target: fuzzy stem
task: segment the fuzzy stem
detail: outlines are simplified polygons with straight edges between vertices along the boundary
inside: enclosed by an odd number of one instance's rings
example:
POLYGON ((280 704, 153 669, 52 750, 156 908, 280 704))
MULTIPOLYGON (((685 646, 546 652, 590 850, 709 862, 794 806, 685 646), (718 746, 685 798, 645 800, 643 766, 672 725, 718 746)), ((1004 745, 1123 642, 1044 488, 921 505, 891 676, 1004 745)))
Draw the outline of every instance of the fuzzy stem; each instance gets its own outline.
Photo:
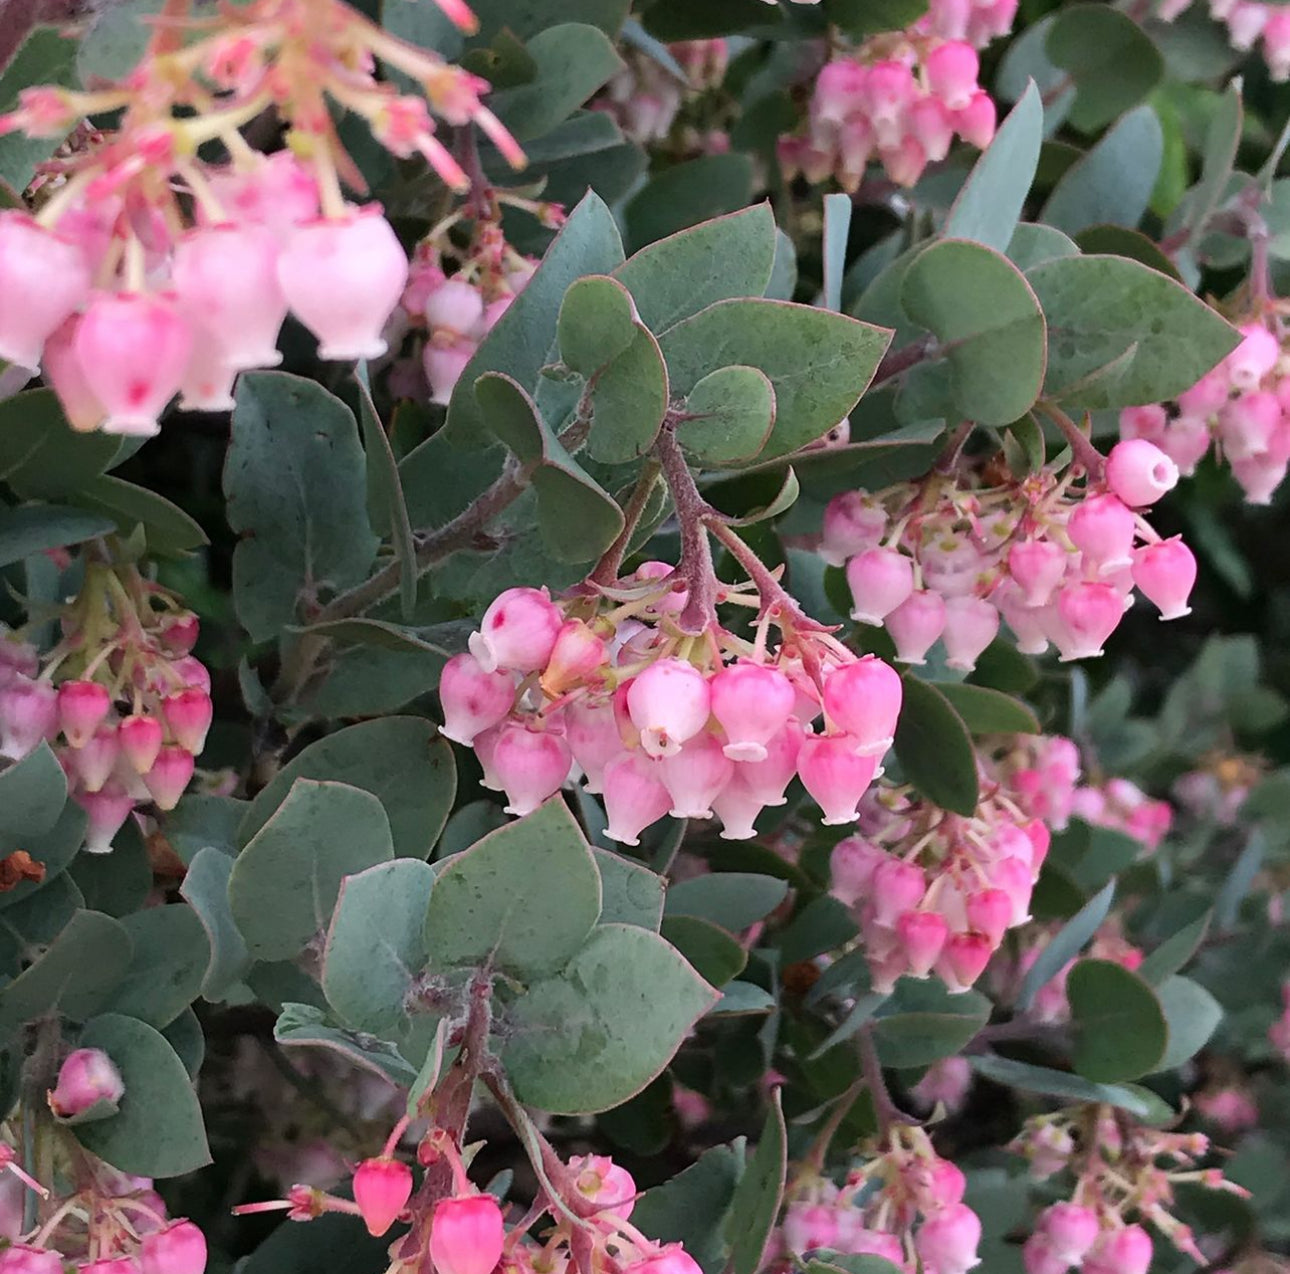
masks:
POLYGON ((925 336, 915 340, 898 350, 889 350, 881 360, 871 382, 870 389, 905 372, 931 355, 937 345, 934 337, 925 336))
POLYGON ((873 1034, 872 1024, 867 1024, 859 1033, 858 1042, 863 1079, 870 1092, 874 1107, 880 1135, 885 1139, 893 1124, 913 1122, 899 1110, 892 1099, 886 1083, 873 1034))
POLYGON ((696 635, 715 629, 717 625, 716 603, 717 581, 706 524, 716 513, 702 497, 670 426, 666 423, 654 446, 676 510, 681 539, 681 558, 679 570, 687 585, 689 598, 686 608, 678 617, 678 626, 685 632, 696 635))
POLYGON ((610 585, 618 579, 621 566, 658 479, 661 467, 656 459, 648 458, 642 467, 638 480, 624 509, 624 529, 602 557, 589 577, 589 582, 602 585, 610 585))
POLYGON ((1042 400, 1038 405, 1052 421, 1056 424, 1071 447, 1074 459, 1085 469, 1091 481, 1098 481, 1102 478, 1105 467, 1105 458, 1064 411, 1042 400))
POLYGON ((711 514, 705 522, 715 538, 723 545, 752 581, 761 599, 760 615, 769 615, 779 620, 788 619, 796 628, 817 631, 826 631, 825 627, 806 616, 797 602, 755 552, 726 521, 716 514, 711 514))

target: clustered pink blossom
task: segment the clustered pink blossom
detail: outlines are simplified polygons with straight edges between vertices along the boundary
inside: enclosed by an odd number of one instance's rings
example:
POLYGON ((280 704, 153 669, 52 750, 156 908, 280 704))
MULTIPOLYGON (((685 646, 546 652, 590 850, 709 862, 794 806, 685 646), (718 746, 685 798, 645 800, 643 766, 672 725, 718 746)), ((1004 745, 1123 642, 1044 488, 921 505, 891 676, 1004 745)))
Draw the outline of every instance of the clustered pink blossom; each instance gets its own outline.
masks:
MULTIPOLYGON (((1227 26, 1231 46, 1242 52, 1251 51, 1261 40, 1261 52, 1268 65, 1272 81, 1279 82, 1290 80, 1290 12, 1281 4, 1260 3, 1255 0, 1207 0, 1211 17, 1227 26)), ((1193 0, 1159 0, 1155 12, 1162 21, 1171 22, 1192 6, 1193 0)))
POLYGON ((89 852, 109 853, 114 837, 137 804, 151 802, 164 811, 173 809, 194 774, 195 756, 203 750, 213 714, 208 670, 191 652, 198 635, 198 619, 162 588, 143 579, 135 569, 87 559, 83 591, 62 610, 62 639, 42 659, 34 645, 0 633, 0 755, 16 761, 28 755, 44 740, 52 743, 67 775, 70 791, 89 816, 85 847, 89 852))
POLYGON ((967 991, 978 979, 1008 932, 1030 921, 1029 902, 1049 848, 1050 830, 1040 818, 1027 816, 1000 775, 983 759, 981 764, 992 771, 973 817, 950 814, 908 790, 874 788, 861 803, 861 831, 837 843, 831 857, 831 892, 856 912, 875 990, 890 991, 899 977, 939 977, 951 992, 967 991))
POLYGON ((1257 1126, 1260 1118, 1258 1105, 1251 1093, 1244 1088, 1229 1084, 1205 1089, 1193 1094, 1191 1098, 1192 1105, 1200 1115, 1230 1135, 1236 1135, 1257 1126))
POLYGON ((1150 798, 1132 781, 1117 776, 1098 786, 1088 785, 1079 787, 1072 797, 1072 814, 1090 825, 1121 831, 1142 844, 1148 852, 1154 852, 1172 827, 1173 809, 1167 801, 1150 798))
POLYGON ((1209 1139, 1200 1133, 1182 1134, 1141 1126, 1124 1113, 1108 1106, 1090 1105, 1030 1119, 1010 1147, 1028 1160, 1032 1177, 1041 1181, 1066 1172, 1075 1183, 1068 1201, 1055 1203, 1041 1213, 1023 1252, 1026 1274, 1063 1274, 1073 1268, 1088 1274, 1146 1274, 1152 1263, 1154 1244, 1145 1226, 1149 1223, 1180 1251, 1202 1263, 1206 1260, 1196 1244, 1191 1229, 1170 1212, 1176 1186, 1187 1183, 1248 1197, 1248 1192, 1225 1179, 1220 1169, 1195 1166, 1209 1152, 1209 1139))
POLYGON ((908 31, 874 36, 852 49, 840 49, 818 74, 811 100, 806 135, 780 139, 778 157, 787 177, 802 175, 814 183, 834 177, 847 192, 857 190, 870 161, 880 161, 891 181, 901 186, 914 186, 928 164, 944 160, 956 135, 983 149, 994 137, 998 114, 992 98, 980 84, 977 50, 1011 29, 1018 0, 938 0, 908 31))
POLYGON ((1260 774, 1259 766, 1240 756, 1222 759, 1212 768, 1196 769, 1180 776, 1172 786, 1171 795, 1180 807, 1196 818, 1213 822, 1222 827, 1234 825, 1240 810, 1260 774))
MULTIPOLYGON (((667 48, 685 75, 685 80, 642 51, 625 50, 624 66, 609 82, 593 102, 591 107, 609 115, 617 122, 625 136, 643 145, 663 142, 669 137, 686 98, 720 86, 728 65, 728 47, 725 39, 715 38, 672 43, 667 48)), ((709 138, 699 149, 714 149, 709 138)), ((686 139, 692 144, 702 141, 697 136, 686 139)))
MULTIPOLYGON (((219 30, 163 57, 146 56, 123 85, 86 94, 46 86, 23 91, 17 110, 0 120, 0 130, 59 137, 81 116, 125 109, 120 130, 72 156, 34 216, 20 210, 0 212, 0 293, 23 301, 0 308, 0 357, 34 373, 42 370, 76 429, 148 436, 176 393, 182 410, 231 410, 237 373, 278 364, 278 331, 289 311, 318 337, 320 358, 332 360, 372 359, 385 352, 384 330, 408 279, 407 255, 378 205, 352 206, 342 196, 341 177, 362 188, 328 114, 323 94, 366 119, 378 141, 398 157, 419 154, 457 191, 470 185, 460 165, 436 138, 433 112, 449 124, 477 123, 517 166, 524 158, 512 138, 480 100, 488 83, 392 37, 337 0, 325 20, 301 0, 256 0, 225 13, 219 30), (291 148, 267 157, 252 151, 237 130, 271 103, 292 122, 291 148), (418 81, 426 96, 403 95, 373 74, 377 58, 418 81), (226 167, 211 167, 195 157, 199 144, 219 138, 232 156, 226 167)), ((448 0, 458 21, 474 26, 468 9, 448 0)))
POLYGON ((890 1129, 882 1149, 851 1171, 841 1189, 828 1179, 811 1174, 789 1187, 788 1202, 778 1237, 785 1252, 799 1258, 819 1249, 852 1255, 874 1255, 889 1261, 908 1274, 963 1274, 980 1264, 977 1253, 981 1235, 981 1220, 963 1200, 967 1181, 958 1166, 938 1155, 923 1129, 899 1124, 890 1129))
MULTIPOLYGON (((1190 475, 1212 447, 1229 465, 1250 504, 1267 505, 1284 479, 1290 459, 1290 362, 1282 356, 1284 334, 1280 318, 1271 315, 1267 320, 1253 319, 1240 325, 1243 340, 1232 353, 1171 404, 1153 404, 1126 409, 1120 413, 1121 437, 1151 441, 1171 458, 1182 475, 1190 475)), ((1278 9, 1290 24, 1290 9, 1278 9)))
POLYGON ((1132 604, 1135 588, 1156 605, 1163 620, 1185 616, 1197 569, 1194 556, 1180 538, 1161 539, 1145 519, 1143 510, 1173 488, 1179 474, 1173 461, 1150 442, 1136 439, 1119 443, 1106 459, 1102 476, 1076 487, 1070 470, 1060 474, 1050 468, 999 482, 992 468, 960 463, 952 475, 939 472, 874 493, 851 491, 835 497, 825 509, 820 552, 828 563, 845 567, 857 622, 885 627, 897 647, 896 661, 920 666, 938 640, 942 642, 948 667, 970 671, 1006 620, 1022 653, 1038 654, 1055 644, 1063 662, 1097 656, 1132 604))
MULTIPOLYGON (((684 636, 670 620, 687 605, 687 592, 670 565, 650 561, 612 591, 614 601, 581 592, 553 601, 544 589, 512 588, 491 603, 466 652, 448 661, 439 684, 447 737, 474 749, 489 789, 506 792, 508 813, 526 815, 580 773, 588 792, 603 795, 610 838, 635 846, 642 831, 659 818, 721 818, 724 839, 753 837, 755 819, 764 807, 784 804, 787 785, 796 773, 821 809, 826 826, 852 822, 893 738, 902 696, 902 680, 888 665, 873 657, 858 658, 825 632, 794 627, 785 619, 780 646, 770 649, 766 622, 753 643, 720 629, 696 638, 684 636)), ((743 596, 730 588, 727 601, 743 596)))

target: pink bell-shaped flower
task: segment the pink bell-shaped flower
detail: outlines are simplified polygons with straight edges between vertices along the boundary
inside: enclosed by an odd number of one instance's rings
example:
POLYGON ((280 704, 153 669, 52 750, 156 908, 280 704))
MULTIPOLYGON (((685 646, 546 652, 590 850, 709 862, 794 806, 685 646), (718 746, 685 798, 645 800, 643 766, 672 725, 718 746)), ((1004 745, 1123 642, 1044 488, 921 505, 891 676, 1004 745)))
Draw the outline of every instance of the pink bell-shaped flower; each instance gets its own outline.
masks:
POLYGON ((1072 1263, 1061 1254, 1045 1233, 1036 1230, 1026 1241, 1022 1249, 1022 1260, 1025 1274, 1066 1274, 1072 1263))
POLYGON ((968 923, 973 930, 985 934, 997 948, 1005 932, 1012 925, 1014 908, 1012 897, 1004 889, 990 888, 977 891, 969 895, 965 904, 968 923))
POLYGON ((58 687, 58 710, 61 729, 69 744, 74 748, 85 747, 111 710, 111 698, 106 687, 96 682, 80 680, 68 680, 58 687))
POLYGON ((84 848, 86 852, 99 854, 112 852, 113 840, 135 807, 135 800, 115 784, 106 784, 99 792, 73 791, 73 797, 86 812, 88 819, 84 848))
POLYGON ((91 287, 90 270, 79 244, 41 226, 21 211, 0 211, 0 357, 32 372, 39 371, 41 352, 46 340, 84 301, 91 287))
POLYGON ((169 299, 155 294, 125 293, 97 293, 91 300, 76 331, 74 348, 88 387, 105 408, 108 416, 102 427, 108 433, 149 436, 157 432, 157 419, 179 387, 192 351, 193 338, 189 326, 169 299))
POLYGON ((852 906, 869 893, 877 869, 889 857, 881 847, 859 835, 854 835, 841 840, 833 849, 830 856, 830 893, 848 906, 852 906))
POLYGON ((1039 607, 1047 604, 1064 577, 1068 561, 1068 553, 1056 543, 1042 538, 1013 543, 1008 554, 1008 569, 1019 590, 1019 602, 1028 607, 1039 607))
POLYGON ((288 307, 277 277, 278 240, 267 227, 245 223, 195 228, 176 245, 171 273, 181 312, 219 352, 224 363, 235 371, 275 366, 282 360, 275 344, 288 307))
POLYGON ((1177 465, 1158 447, 1144 439, 1129 439, 1117 443, 1108 456, 1106 463, 1106 480, 1112 492, 1130 508, 1144 507, 1156 502, 1176 485, 1179 477, 1177 465))
POLYGON ((209 179, 212 191, 223 208, 239 223, 267 226, 281 242, 287 240, 298 225, 316 219, 319 211, 319 195, 316 181, 310 169, 289 150, 285 149, 268 156, 257 155, 246 163, 211 174, 209 179))
POLYGON ((227 363, 219 346, 205 330, 194 326, 194 344, 179 387, 181 397, 177 409, 183 411, 227 412, 235 409, 236 401, 233 393, 237 370, 227 363))
POLYGON ((71 759, 75 773, 81 785, 89 792, 98 792, 113 774, 120 754, 119 733, 115 722, 107 722, 99 727, 88 741, 72 752, 71 759))
POLYGON ((701 1274, 701 1268, 696 1261, 685 1252, 681 1244, 677 1242, 666 1245, 656 1253, 642 1260, 625 1264, 623 1268, 633 1274, 701 1274))
POLYGON ((492 755, 492 769, 509 799, 505 811, 518 817, 531 813, 556 792, 569 775, 572 757, 565 738, 549 730, 531 730, 519 722, 508 722, 501 727, 492 755))
POLYGON ((907 911, 897 919, 896 931, 902 952, 908 963, 910 973, 916 977, 927 977, 938 960, 949 934, 948 925, 943 916, 933 911, 907 911))
POLYGON ((974 596, 959 596, 946 599, 946 619, 942 637, 947 656, 946 663, 948 667, 969 672, 975 668, 976 661, 998 634, 1000 619, 998 610, 988 601, 974 596))
POLYGON ((858 816, 858 805, 873 779, 877 768, 877 757, 857 755, 857 741, 850 735, 807 736, 803 741, 798 760, 798 773, 807 791, 823 811, 822 823, 827 826, 840 825, 855 821, 858 816))
POLYGON ((962 110, 968 106, 978 90, 979 61, 975 50, 969 44, 958 41, 947 41, 932 49, 923 60, 922 67, 930 91, 952 111, 962 110))
POLYGON ((1180 537, 1175 536, 1161 542, 1144 546, 1135 553, 1132 571, 1134 582, 1144 595, 1160 609, 1162 621, 1183 617, 1192 611, 1187 602, 1197 579, 1197 565, 1195 557, 1180 537))
POLYGON ((892 744, 903 697, 903 682, 899 674, 886 663, 871 655, 833 669, 824 679, 823 696, 824 707, 830 721, 856 739, 862 755, 882 756, 892 744))
POLYGON ((1071 513, 1067 525, 1067 531, 1072 541, 1081 552, 1084 564, 1103 575, 1111 574, 1131 564, 1136 522, 1133 512, 1114 495, 1104 494, 1086 499, 1071 513))
POLYGON ((684 743, 700 732, 707 724, 711 707, 711 695, 707 679, 689 662, 676 658, 665 658, 652 664, 629 683, 627 705, 632 723, 640 732, 642 748, 652 757, 675 755, 684 743))
POLYGON ((58 398, 70 426, 77 432, 90 432, 99 428, 107 415, 102 404, 90 389, 75 349, 75 336, 81 320, 80 315, 72 315, 62 323, 46 341, 42 361, 42 373, 46 382, 58 398))
POLYGON ((78 1267, 78 1274, 140 1274, 140 1266, 138 1260, 132 1256, 111 1258, 103 1258, 88 1261, 78 1267))
POLYGON ((966 106, 954 113, 954 121, 959 134, 970 144, 980 149, 988 147, 994 137, 997 126, 997 110, 994 100, 988 92, 982 89, 976 92, 966 106))
POLYGON ((430 1255, 438 1274, 490 1274, 501 1258, 505 1235, 502 1213, 497 1201, 490 1193, 443 1199, 435 1207, 432 1219, 429 1247, 430 1255))
POLYGON ((101 1101, 115 1106, 125 1094, 125 1086, 119 1071, 108 1055, 98 1048, 75 1049, 62 1063, 55 1088, 48 1093, 48 1104, 58 1118, 67 1119, 83 1114, 101 1101))
POLYGON ((866 919, 886 928, 893 928, 901 915, 918 907, 925 895, 927 884, 924 870, 915 864, 883 853, 881 861, 876 864, 872 877, 870 896, 865 911, 866 919))
POLYGON ((13 760, 21 760, 37 747, 42 740, 54 738, 59 730, 59 693, 50 683, 17 674, 0 689, 0 756, 13 760))
POLYGON ((542 670, 549 661, 563 623, 561 612, 551 601, 545 590, 518 587, 506 590, 491 603, 485 612, 478 632, 471 635, 468 647, 484 671, 491 672, 499 668, 525 673, 542 670))
POLYGON ((670 815, 675 818, 708 818, 713 816, 712 803, 732 777, 736 765, 723 750, 720 740, 706 730, 686 742, 677 753, 661 757, 659 764, 662 780, 672 800, 670 815))
POLYGON ((167 744, 161 748, 151 768, 142 775, 143 782, 159 809, 169 811, 175 807, 191 779, 194 771, 194 755, 183 746, 167 744))
POLYGON ((164 1228, 143 1238, 139 1254, 141 1274, 204 1274, 208 1257, 206 1240, 201 1230, 191 1221, 183 1219, 173 1222, 164 1228))
POLYGON ((440 679, 439 690, 444 719, 440 732, 449 739, 469 747, 480 733, 500 723, 510 712, 515 699, 515 680, 513 674, 501 669, 486 671, 472 653, 462 653, 451 658, 445 663, 440 679))
POLYGON ((1147 1274, 1153 1259, 1153 1244, 1147 1232, 1139 1225, 1131 1225, 1120 1229, 1103 1233, 1086 1256, 1081 1268, 1082 1274, 1147 1274))
POLYGON ((369 1233, 375 1237, 381 1237, 389 1230, 408 1203, 413 1187, 413 1173, 405 1163, 389 1158, 370 1158, 361 1163, 354 1173, 352 1185, 354 1199, 369 1233))
POLYGON ((623 754, 624 748, 615 713, 612 704, 606 700, 598 701, 582 698, 569 704, 564 711, 566 738, 574 759, 585 775, 585 791, 595 795, 602 791, 604 769, 610 762, 623 754))
POLYGON ((924 1221, 915 1238, 915 1247, 928 1274, 962 1274, 980 1264, 977 1253, 982 1231, 981 1222, 971 1208, 961 1203, 939 1210, 924 1221))
POLYGON ((872 502, 859 491, 852 491, 835 496, 826 507, 823 517, 820 555, 830 565, 842 567, 849 558, 878 546, 887 524, 887 514, 881 506, 872 502))
POLYGON ((847 564, 846 575, 854 603, 851 618, 861 623, 881 625, 890 613, 905 601, 914 589, 913 565, 911 559, 892 548, 873 548, 860 553, 847 564))
POLYGON ((1100 1233, 1098 1217, 1093 1209, 1070 1202, 1058 1202, 1047 1208, 1039 1217, 1035 1229, 1049 1240, 1055 1252, 1064 1259, 1064 1265, 1078 1265, 1092 1248, 1100 1233))
POLYGON ((986 935, 970 931, 950 935, 936 967, 937 974, 946 984, 947 990, 952 994, 962 993, 970 989, 980 977, 994 952, 994 946, 986 935))
POLYGON ((565 622, 559 630, 547 664, 539 681, 545 693, 554 698, 589 678, 607 661, 607 643, 585 621, 574 619, 565 622))
POLYGON ((765 803, 749 783, 745 775, 747 766, 737 764, 731 778, 711 802, 713 810, 722 823, 721 839, 730 840, 744 840, 756 836, 755 821, 765 807, 765 803))
POLYGON ((13 1245, 0 1252, 0 1274, 64 1274, 64 1258, 58 1251, 46 1248, 37 1248, 25 1245, 13 1245))
POLYGON ((764 761, 767 755, 766 744, 785 724, 796 703, 796 694, 790 680, 778 669, 756 664, 746 663, 727 666, 710 681, 712 714, 722 726, 729 740, 724 747, 725 755, 735 762, 764 761))
POLYGON ((791 717, 767 743, 767 756, 763 761, 737 763, 736 775, 750 794, 758 799, 760 805, 776 807, 786 803, 785 790, 797 771, 797 762, 806 731, 795 717, 791 717))
POLYGON ((1103 642, 1113 633, 1123 617, 1124 605, 1121 594, 1109 584, 1084 581, 1068 585, 1059 592, 1056 608, 1058 622, 1052 635, 1061 652, 1060 658, 1063 662, 1102 655, 1103 642))
POLYGON ((918 666, 925 663, 927 653, 940 637, 945 627, 946 619, 946 602, 940 594, 929 590, 920 590, 911 593, 903 603, 887 616, 886 627, 897 647, 897 662, 918 666))
POLYGON ((205 691, 196 687, 188 687, 167 696, 162 703, 162 712, 172 737, 179 745, 195 755, 202 753, 213 716, 213 707, 210 695, 205 691))
POLYGON ((1227 357, 1222 365, 1227 374, 1231 387, 1239 393, 1257 389, 1263 380, 1275 367, 1280 356, 1280 343, 1271 331, 1259 323, 1243 324, 1239 329, 1243 338, 1240 344, 1227 357))
POLYGON ((567 1165, 573 1175, 574 1185, 581 1196, 596 1205, 598 1213, 626 1220, 630 1218, 638 1192, 636 1184, 630 1173, 606 1156, 586 1155, 571 1157, 567 1165))
POLYGON ((292 311, 319 338, 319 357, 329 360, 372 359, 384 354, 387 347, 381 333, 402 294, 409 273, 406 254, 378 206, 373 205, 338 219, 317 220, 297 227, 287 240, 278 261, 278 281, 292 311))
POLYGON ((629 846, 639 845, 640 832, 668 813, 673 801, 663 781, 659 763, 637 751, 624 754, 606 766, 603 773, 603 793, 608 825, 604 834, 609 838, 629 846))
POLYGON ((127 717, 119 724, 118 735, 121 752, 134 771, 141 775, 147 773, 156 761, 164 739, 162 724, 155 717, 139 714, 127 717))

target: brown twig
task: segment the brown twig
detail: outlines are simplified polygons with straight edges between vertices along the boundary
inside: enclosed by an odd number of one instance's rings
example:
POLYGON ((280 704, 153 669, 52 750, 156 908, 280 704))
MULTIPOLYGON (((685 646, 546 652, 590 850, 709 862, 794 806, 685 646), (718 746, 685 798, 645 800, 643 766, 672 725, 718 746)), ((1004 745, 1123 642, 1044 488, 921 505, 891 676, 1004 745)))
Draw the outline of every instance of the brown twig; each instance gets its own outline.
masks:
POLYGON ((657 482, 661 469, 659 462, 652 457, 645 460, 636 484, 624 510, 624 526, 622 531, 597 564, 588 579, 592 584, 611 585, 618 579, 623 559, 626 555, 657 482))

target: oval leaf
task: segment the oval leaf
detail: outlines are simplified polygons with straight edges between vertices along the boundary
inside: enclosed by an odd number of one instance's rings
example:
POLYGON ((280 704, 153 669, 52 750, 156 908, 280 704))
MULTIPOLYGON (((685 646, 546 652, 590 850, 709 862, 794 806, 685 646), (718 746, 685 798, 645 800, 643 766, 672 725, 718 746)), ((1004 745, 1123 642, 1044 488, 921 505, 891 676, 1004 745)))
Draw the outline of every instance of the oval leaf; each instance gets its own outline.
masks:
POLYGON ((699 463, 715 467, 754 459, 765 444, 775 421, 775 395, 773 386, 765 374, 756 368, 733 366, 717 370, 699 381, 687 398, 684 418, 675 431, 678 442, 699 463))
POLYGON ((1075 965, 1067 980, 1067 994, 1077 1032, 1072 1061, 1078 1074, 1100 1083, 1127 1080, 1157 1071, 1165 1054, 1169 1035, 1163 1008, 1154 991, 1142 978, 1110 960, 1084 959, 1075 965))
POLYGON ((968 816, 974 814, 979 797, 979 784, 975 754, 969 733, 963 721, 939 689, 910 675, 904 677, 904 696, 895 736, 894 749, 906 779, 914 785, 924 797, 943 808, 968 816))

